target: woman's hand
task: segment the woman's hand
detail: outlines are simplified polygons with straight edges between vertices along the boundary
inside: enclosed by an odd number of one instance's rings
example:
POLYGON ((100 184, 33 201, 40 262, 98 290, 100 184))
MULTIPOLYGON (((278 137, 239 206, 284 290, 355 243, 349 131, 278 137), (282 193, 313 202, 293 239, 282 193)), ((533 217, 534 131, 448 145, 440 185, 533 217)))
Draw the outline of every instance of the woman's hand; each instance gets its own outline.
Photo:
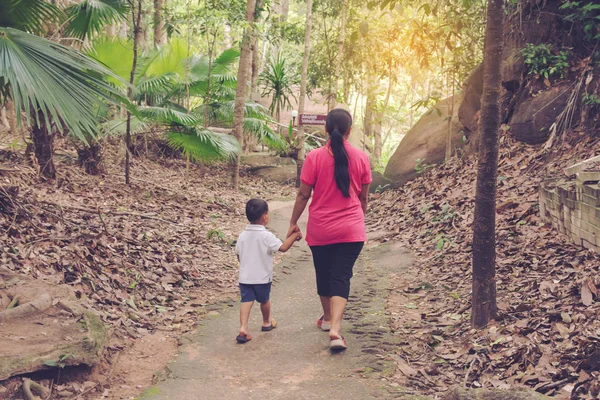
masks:
POLYGON ((290 224, 290 226, 288 232, 286 236, 286 239, 293 235, 299 236, 297 235, 299 234, 301 238, 302 237, 302 233, 298 225, 296 224, 290 224))

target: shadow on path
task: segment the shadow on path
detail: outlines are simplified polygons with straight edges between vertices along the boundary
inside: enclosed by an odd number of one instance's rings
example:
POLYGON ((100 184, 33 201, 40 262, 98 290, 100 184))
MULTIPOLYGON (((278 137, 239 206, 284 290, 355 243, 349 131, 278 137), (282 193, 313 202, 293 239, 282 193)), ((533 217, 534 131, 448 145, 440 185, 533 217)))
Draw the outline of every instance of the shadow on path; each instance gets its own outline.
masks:
MULTIPOLYGON (((407 251, 390 245, 368 246, 357 263, 352 283, 351 296, 343 329, 350 349, 342 353, 332 355, 328 348, 329 342, 327 333, 319 330, 315 324, 320 312, 310 251, 304 241, 288 253, 276 268, 272 296, 273 317, 278 320, 278 327, 270 332, 260 332, 260 311, 257 305, 253 307, 250 326, 253 340, 243 345, 236 344, 235 339, 239 326, 239 310, 237 301, 225 304, 219 315, 202 320, 196 332, 183 337, 178 357, 168 366, 167 379, 146 391, 142 399, 170 399, 174 400, 221 399, 226 400, 249 399, 347 399, 402 398, 384 378, 394 373, 394 361, 387 358, 388 350, 396 344, 389 333, 385 307, 389 274, 404 271, 410 265, 411 259, 407 251)), ((271 228, 281 237, 285 236, 292 207, 290 202, 271 202, 271 228)))

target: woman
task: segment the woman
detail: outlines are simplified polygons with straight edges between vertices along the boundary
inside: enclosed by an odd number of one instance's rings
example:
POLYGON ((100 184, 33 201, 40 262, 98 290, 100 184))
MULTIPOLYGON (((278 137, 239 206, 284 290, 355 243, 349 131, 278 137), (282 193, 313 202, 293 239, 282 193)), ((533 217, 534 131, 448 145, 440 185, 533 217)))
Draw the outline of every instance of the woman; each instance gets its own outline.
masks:
POLYGON ((331 350, 345 350, 348 344, 340 333, 342 319, 349 293, 353 266, 361 251, 366 238, 364 216, 366 212, 369 187, 372 180, 368 155, 347 143, 353 121, 350 113, 342 109, 334 109, 328 114, 325 127, 330 139, 325 146, 308 154, 302 168, 301 182, 291 218, 288 237, 298 228, 297 223, 305 208, 312 194, 313 198, 309 211, 306 240, 311 249, 316 273, 317 288, 324 314, 317 320, 317 327, 329 332, 331 350))

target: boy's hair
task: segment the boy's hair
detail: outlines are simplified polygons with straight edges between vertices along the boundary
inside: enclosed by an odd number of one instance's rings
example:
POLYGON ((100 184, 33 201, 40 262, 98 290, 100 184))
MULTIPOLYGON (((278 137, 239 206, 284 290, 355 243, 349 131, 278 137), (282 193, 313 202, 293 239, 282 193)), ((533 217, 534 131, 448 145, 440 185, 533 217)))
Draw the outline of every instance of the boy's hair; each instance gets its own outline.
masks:
POLYGON ((248 219, 252 224, 258 222, 263 215, 268 212, 268 205, 266 201, 259 199, 250 199, 246 204, 246 215, 248 219))

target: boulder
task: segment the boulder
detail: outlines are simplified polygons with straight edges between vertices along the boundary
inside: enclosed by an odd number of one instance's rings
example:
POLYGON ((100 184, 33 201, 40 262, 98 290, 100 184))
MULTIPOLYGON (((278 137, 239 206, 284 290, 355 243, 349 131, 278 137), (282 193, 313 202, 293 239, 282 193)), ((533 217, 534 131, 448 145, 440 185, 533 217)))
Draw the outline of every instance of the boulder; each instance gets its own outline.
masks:
POLYGON ((569 84, 563 84, 538 93, 533 97, 529 97, 524 100, 516 103, 515 110, 508 123, 511 132, 517 140, 530 144, 539 144, 545 142, 548 138, 550 134, 549 130, 551 126, 555 121, 557 117, 563 110, 571 93, 571 89, 569 84))
POLYGON ((108 339, 107 329, 96 314, 81 307, 69 287, 62 285, 55 285, 6 271, 0 269, 0 297, 5 298, 18 299, 18 306, 0 311, 0 381, 19 375, 49 368, 79 365, 83 364, 91 366, 99 361, 108 339))
POLYGON ((286 185, 287 184, 291 184, 295 182, 297 174, 297 169, 296 164, 285 164, 287 165, 271 166, 261 166, 250 168, 250 172, 255 175, 262 177, 265 181, 275 182, 286 185))
POLYGON ((481 98, 483 90, 483 64, 481 64, 470 74, 465 83, 463 93, 464 93, 463 100, 458 111, 458 117, 461 124, 471 132, 478 132, 478 113, 481 107, 481 98))
POLYGON ((505 389, 493 389, 489 390, 481 389, 469 389, 455 388, 446 393, 442 398, 442 400, 549 400, 550 398, 532 390, 523 388, 505 389))
POLYGON ((370 186, 369 191, 370 193, 374 193, 379 189, 384 189, 391 188, 393 183, 392 181, 388 179, 381 173, 377 171, 372 171, 372 182, 370 186))
MULTIPOLYGON (((416 165, 420 158, 422 164, 438 164, 444 161, 448 130, 448 116, 452 98, 448 98, 439 102, 424 114, 414 126, 407 133, 390 159, 385 171, 384 176, 396 185, 401 185, 417 176, 416 165)), ((458 114, 463 96, 461 92, 454 96, 454 105, 451 129, 453 150, 464 145, 464 126, 459 122, 458 114)))

